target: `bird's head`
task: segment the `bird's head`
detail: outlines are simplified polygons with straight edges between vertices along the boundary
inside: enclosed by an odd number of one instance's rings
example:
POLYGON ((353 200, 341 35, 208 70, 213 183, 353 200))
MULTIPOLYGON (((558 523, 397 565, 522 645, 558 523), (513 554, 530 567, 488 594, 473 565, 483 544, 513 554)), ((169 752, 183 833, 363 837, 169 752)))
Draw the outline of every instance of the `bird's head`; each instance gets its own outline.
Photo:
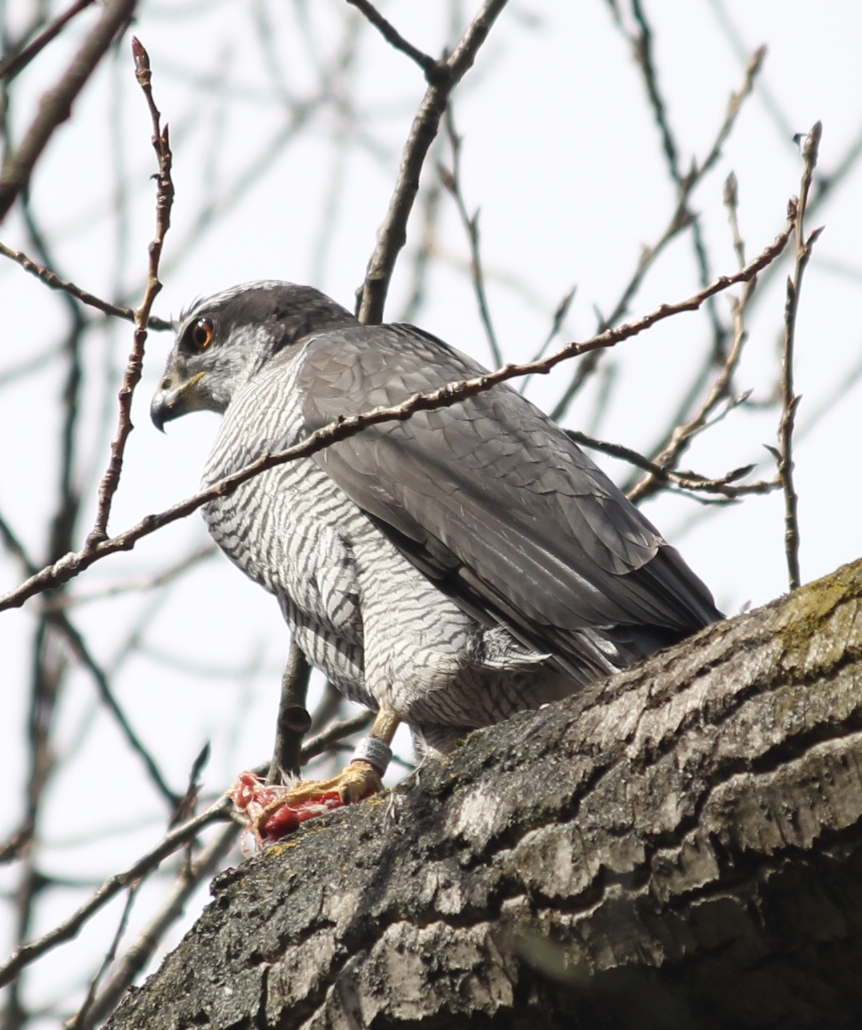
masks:
POLYGON ((357 320, 345 309, 315 289, 284 282, 266 281, 241 285, 199 302, 178 320, 175 344, 168 359, 165 373, 151 403, 151 419, 161 431, 167 422, 194 410, 225 411, 233 396, 272 356, 312 335, 332 328, 355 325, 357 320))

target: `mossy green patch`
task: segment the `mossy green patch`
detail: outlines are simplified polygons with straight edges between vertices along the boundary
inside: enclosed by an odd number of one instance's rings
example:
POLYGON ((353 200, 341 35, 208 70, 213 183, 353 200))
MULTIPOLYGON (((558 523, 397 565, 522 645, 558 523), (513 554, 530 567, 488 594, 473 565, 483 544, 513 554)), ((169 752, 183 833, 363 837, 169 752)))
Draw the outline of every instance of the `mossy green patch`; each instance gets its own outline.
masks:
POLYGON ((821 670, 830 668, 843 658, 849 649, 854 653, 862 651, 862 626, 857 616, 862 598, 862 560, 842 567, 830 575, 796 590, 788 600, 784 610, 784 624, 775 634, 782 648, 781 667, 795 677, 799 675, 807 678, 821 670))

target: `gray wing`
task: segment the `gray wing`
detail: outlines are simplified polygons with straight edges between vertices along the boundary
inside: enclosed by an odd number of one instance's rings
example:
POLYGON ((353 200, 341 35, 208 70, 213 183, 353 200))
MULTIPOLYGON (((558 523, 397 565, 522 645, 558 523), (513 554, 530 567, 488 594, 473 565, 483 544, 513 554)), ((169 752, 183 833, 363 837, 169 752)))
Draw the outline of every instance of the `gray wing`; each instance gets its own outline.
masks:
MULTIPOLYGON (((627 664, 719 618, 708 590, 622 493, 550 419, 508 386, 500 386, 447 408, 416 413, 408 420, 370 428, 317 454, 314 459, 416 566, 465 609, 488 624, 502 622, 529 646, 554 653, 572 673, 590 664, 583 638, 606 640, 613 665, 627 664)), ((333 331, 311 340, 302 358, 299 376, 305 426, 310 432, 339 417, 399 403, 415 393, 479 374, 485 370, 441 341, 410 326, 374 326, 333 331)))

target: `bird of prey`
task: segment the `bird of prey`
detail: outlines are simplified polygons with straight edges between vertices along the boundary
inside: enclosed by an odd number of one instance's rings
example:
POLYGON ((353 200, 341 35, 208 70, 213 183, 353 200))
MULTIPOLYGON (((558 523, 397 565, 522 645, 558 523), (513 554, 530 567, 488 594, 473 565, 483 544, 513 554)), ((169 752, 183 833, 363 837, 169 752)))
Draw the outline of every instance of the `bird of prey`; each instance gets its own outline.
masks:
MULTIPOLYGON (((350 799, 376 788, 397 722, 409 723, 419 752, 444 753, 466 732, 556 699, 668 646, 721 617, 708 590, 651 524, 552 420, 507 385, 501 384, 458 403, 369 427, 308 457, 274 467, 205 506, 204 516, 214 540, 241 569, 275 595, 299 647, 345 696, 378 712, 371 734, 340 779, 322 784, 350 799)), ((198 303, 178 321, 176 341, 150 410, 155 426, 203 408, 225 414, 202 480, 207 487, 266 453, 286 449, 331 422, 481 374, 481 365, 411 324, 363 325, 343 307, 313 288, 274 280, 237 286, 198 303)), ((296 797, 311 797, 314 789, 302 787, 296 797)))

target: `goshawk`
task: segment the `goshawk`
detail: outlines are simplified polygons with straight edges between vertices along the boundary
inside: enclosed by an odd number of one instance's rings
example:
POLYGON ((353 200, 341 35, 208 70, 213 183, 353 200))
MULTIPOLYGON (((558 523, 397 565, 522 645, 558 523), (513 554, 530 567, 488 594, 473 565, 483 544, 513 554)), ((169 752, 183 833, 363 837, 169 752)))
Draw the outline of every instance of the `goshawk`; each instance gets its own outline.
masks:
MULTIPOLYGON (((371 737, 389 742, 399 719, 409 723, 419 750, 445 753, 463 733, 566 695, 681 639, 720 617, 709 591, 650 523, 554 422, 508 385, 498 385, 465 401, 377 425, 305 458, 267 470, 203 509, 213 539, 241 569, 275 595, 300 648, 345 696, 379 712, 371 737)), ((194 305, 178 322, 176 342, 150 410, 156 427, 193 410, 212 409, 225 415, 202 481, 207 486, 269 452, 285 449, 341 416, 367 412, 484 372, 479 364, 435 337, 409 324, 363 325, 348 311, 313 288, 276 281, 240 285, 194 305)), ((374 747, 346 775, 386 765, 374 747)), ((367 776, 359 788, 339 787, 351 795, 368 788, 367 776)))

